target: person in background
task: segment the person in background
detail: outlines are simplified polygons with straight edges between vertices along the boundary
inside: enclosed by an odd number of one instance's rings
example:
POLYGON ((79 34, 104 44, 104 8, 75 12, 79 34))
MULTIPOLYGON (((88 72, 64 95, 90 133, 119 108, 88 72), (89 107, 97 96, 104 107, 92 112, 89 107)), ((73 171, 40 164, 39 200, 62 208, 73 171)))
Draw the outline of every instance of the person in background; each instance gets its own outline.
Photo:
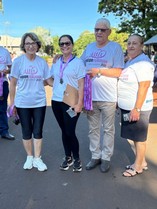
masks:
POLYGON ((117 97, 117 80, 116 76, 119 76, 124 65, 124 55, 121 46, 117 43, 109 40, 109 36, 111 33, 111 29, 109 20, 105 18, 102 18, 97 20, 94 28, 96 41, 88 45, 87 46, 81 57, 85 64, 88 73, 92 78, 92 91, 93 111, 91 115, 90 111, 87 115, 89 126, 89 136, 90 144, 91 158, 90 162, 86 165, 86 169, 90 170, 94 168, 100 164, 100 168, 101 172, 108 172, 110 168, 110 161, 113 154, 114 146, 115 120, 115 116, 117 97), (102 127, 102 144, 101 141, 101 136, 100 131, 102 127), (115 77, 115 73, 117 74, 115 77))
POLYGON ((48 65, 44 59, 36 55, 36 51, 37 53, 41 47, 41 43, 38 37, 35 33, 25 33, 22 38, 20 47, 24 54, 20 56, 15 59, 12 66, 10 86, 10 108, 14 105, 14 114, 16 114, 16 111, 20 119, 22 130, 23 139, 23 143, 27 156, 26 162, 24 164, 23 169, 31 169, 34 167, 41 171, 47 170, 47 165, 41 160, 42 140, 43 136, 42 132, 45 115, 46 107, 46 97, 44 85, 44 80, 52 86, 52 79, 50 79, 48 65))
POLYGON ((119 78, 118 85, 118 105, 121 110, 121 137, 132 140, 135 146, 135 161, 130 165, 126 165, 126 170, 122 175, 126 177, 131 177, 136 175, 142 173, 143 171, 148 169, 147 163, 145 158, 146 146, 146 141, 148 129, 150 115, 153 107, 153 95, 152 91, 154 71, 154 65, 148 57, 148 56, 143 53, 143 39, 139 34, 134 34, 129 37, 127 44, 127 49, 129 60, 125 63, 125 67, 121 74, 119 78))
POLYGON ((73 171, 78 172, 82 170, 82 164, 80 159, 79 150, 79 142, 76 135, 75 131, 77 122, 81 111, 83 106, 83 92, 84 86, 85 68, 82 60, 78 58, 72 54, 73 50, 74 44, 73 38, 69 35, 64 34, 59 39, 59 44, 62 55, 52 66, 51 70, 51 74, 54 80, 53 88, 52 103, 52 109, 58 123, 62 132, 62 140, 64 148, 65 156, 64 161, 60 164, 60 169, 65 171, 69 169, 69 167, 73 165, 73 171), (70 106, 64 103, 63 100, 65 91, 68 84, 77 89, 78 89, 78 103, 73 106, 73 110, 76 115, 72 118, 68 115, 67 111, 70 106))
POLYGON ((10 73, 12 63, 10 54, 8 50, 1 46, 0 47, 0 73, 1 85, 0 87, 2 91, 2 94, 0 98, 0 132, 1 138, 7 139, 10 140, 14 140, 15 138, 14 136, 9 133, 8 119, 7 114, 7 103, 9 91, 8 79, 7 79, 6 75, 10 73))

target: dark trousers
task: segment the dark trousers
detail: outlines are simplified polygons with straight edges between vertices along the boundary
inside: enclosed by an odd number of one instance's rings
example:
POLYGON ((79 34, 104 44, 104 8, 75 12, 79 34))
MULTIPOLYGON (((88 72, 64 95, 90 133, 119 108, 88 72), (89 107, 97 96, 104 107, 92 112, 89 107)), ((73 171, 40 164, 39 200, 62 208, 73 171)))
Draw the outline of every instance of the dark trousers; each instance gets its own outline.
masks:
POLYGON ((3 83, 3 100, 0 100, 0 135, 4 135, 8 133, 8 129, 9 129, 8 125, 7 110, 7 101, 9 92, 8 83, 9 82, 5 81, 3 83))
POLYGON ((44 107, 30 108, 17 108, 17 112, 19 116, 21 124, 22 130, 23 139, 26 140, 28 140, 32 138, 32 134, 35 139, 40 139, 44 136, 42 136, 44 120, 45 116, 46 108, 46 106, 42 106, 44 107))
POLYGON ((76 125, 80 114, 78 114, 75 117, 71 118, 66 111, 68 110, 69 106, 62 102, 52 101, 51 106, 56 119, 61 129, 62 133, 62 140, 64 148, 65 154, 67 156, 73 156, 75 160, 76 159, 79 158, 79 143, 75 133, 76 125))

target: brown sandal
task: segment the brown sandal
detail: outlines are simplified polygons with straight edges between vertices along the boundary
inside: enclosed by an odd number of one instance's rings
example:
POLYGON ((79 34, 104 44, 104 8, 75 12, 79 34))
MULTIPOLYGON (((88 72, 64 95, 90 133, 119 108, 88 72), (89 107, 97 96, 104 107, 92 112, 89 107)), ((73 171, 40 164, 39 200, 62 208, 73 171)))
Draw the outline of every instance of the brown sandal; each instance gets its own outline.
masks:
POLYGON ((144 171, 139 172, 134 169, 135 168, 130 167, 130 168, 126 170, 123 174, 124 177, 133 177, 138 174, 140 174, 144 171))

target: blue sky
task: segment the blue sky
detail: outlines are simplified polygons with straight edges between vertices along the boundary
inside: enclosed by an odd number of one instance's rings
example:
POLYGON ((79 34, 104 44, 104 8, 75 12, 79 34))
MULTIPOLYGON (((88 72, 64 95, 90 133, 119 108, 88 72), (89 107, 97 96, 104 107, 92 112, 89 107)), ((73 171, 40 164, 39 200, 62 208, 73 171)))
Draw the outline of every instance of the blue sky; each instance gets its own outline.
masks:
MULTIPOLYGON (((52 36, 58 35, 59 36, 63 34, 67 33, 73 36, 74 40, 78 38, 81 33, 87 30, 93 32, 95 21, 100 18, 104 15, 97 12, 98 8, 98 4, 99 0, 39 0, 3 0, 4 13, 0 15, 0 34, 2 35, 7 34, 12 36, 19 37, 23 35, 24 33, 29 31, 39 26, 44 28, 50 30, 52 36)), ((113 27, 118 27, 118 20, 113 17, 115 16, 111 15, 108 17, 113 27)))

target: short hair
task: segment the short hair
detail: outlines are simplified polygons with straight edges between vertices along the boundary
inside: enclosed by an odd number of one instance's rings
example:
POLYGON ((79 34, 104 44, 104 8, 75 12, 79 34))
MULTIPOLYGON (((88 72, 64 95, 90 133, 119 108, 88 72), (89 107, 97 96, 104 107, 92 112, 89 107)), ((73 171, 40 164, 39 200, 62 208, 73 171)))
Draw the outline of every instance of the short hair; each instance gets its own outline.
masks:
POLYGON ((74 42, 72 36, 68 34, 65 34, 61 36, 60 37, 58 41, 58 45, 59 44, 61 39, 64 37, 67 37, 71 42, 73 46, 74 44, 74 42))
POLYGON ((25 39, 28 37, 30 37, 35 43, 36 41, 36 43, 38 47, 37 52, 38 52, 41 47, 41 42, 36 34, 32 32, 28 32, 30 33, 25 33, 22 37, 20 47, 22 51, 26 52, 25 48, 24 47, 25 43, 25 39))
POLYGON ((128 38, 128 39, 133 36, 137 36, 139 39, 141 44, 144 44, 144 40, 142 36, 138 34, 134 33, 136 34, 131 34, 128 38))
POLYGON ((100 18, 96 21, 95 25, 99 24, 97 23, 102 23, 106 26, 107 26, 108 29, 110 29, 111 25, 110 26, 110 21, 108 19, 104 18, 100 18))

